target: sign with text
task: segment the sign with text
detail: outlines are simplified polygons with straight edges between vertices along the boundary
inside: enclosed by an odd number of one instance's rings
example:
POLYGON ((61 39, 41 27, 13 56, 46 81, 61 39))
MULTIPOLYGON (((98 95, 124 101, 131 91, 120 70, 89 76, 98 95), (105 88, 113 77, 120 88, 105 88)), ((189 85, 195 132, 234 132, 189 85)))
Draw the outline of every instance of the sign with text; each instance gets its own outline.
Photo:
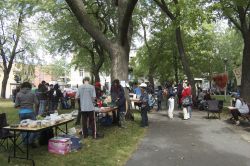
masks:
POLYGON ((240 67, 233 69, 233 72, 235 76, 237 82, 237 86, 240 86, 241 84, 242 68, 240 65, 240 67))

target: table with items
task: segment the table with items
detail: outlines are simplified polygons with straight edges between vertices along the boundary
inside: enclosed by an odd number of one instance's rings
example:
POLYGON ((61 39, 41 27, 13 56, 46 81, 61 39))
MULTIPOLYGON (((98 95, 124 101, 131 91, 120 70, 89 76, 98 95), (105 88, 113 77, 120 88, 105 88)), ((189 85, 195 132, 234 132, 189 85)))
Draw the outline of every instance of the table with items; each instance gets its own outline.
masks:
POLYGON ((112 116, 113 114, 117 114, 118 107, 99 107, 101 108, 96 107, 95 109, 97 120, 96 122, 99 126, 101 123, 101 118, 103 118, 107 116, 112 116))
POLYGON ((34 160, 30 158, 29 149, 29 143, 26 144, 26 157, 21 157, 17 156, 16 152, 17 148, 17 142, 19 134, 17 133, 22 132, 27 132, 25 140, 26 139, 28 140, 30 133, 36 133, 52 128, 56 129, 55 130, 55 134, 57 137, 57 130, 59 130, 64 133, 67 134, 68 132, 68 123, 74 121, 75 117, 72 116, 72 114, 60 114, 62 115, 54 114, 49 115, 51 116, 47 116, 42 120, 31 120, 29 119, 23 120, 19 123, 21 124, 14 124, 3 128, 5 129, 13 132, 14 136, 13 145, 13 155, 11 150, 8 158, 8 162, 10 162, 10 159, 13 158, 24 159, 33 161, 32 162, 33 166, 35 165, 35 161, 34 160), (63 125, 65 125, 65 130, 62 129, 59 127, 63 125))

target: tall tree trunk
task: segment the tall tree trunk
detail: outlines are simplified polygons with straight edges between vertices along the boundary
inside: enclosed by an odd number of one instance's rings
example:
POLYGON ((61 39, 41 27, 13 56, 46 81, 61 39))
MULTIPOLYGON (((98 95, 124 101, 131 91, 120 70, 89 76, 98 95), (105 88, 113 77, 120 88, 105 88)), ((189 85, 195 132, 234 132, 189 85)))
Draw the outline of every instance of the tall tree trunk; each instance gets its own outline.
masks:
POLYGON ((148 80, 154 89, 155 86, 154 85, 154 78, 152 74, 149 74, 148 76, 148 80))
POLYGON ((93 73, 95 80, 95 82, 100 82, 100 80, 99 71, 94 71, 93 73))
POLYGON ((180 27, 177 27, 176 30, 176 37, 177 45, 178 49, 182 64, 184 71, 192 88, 192 94, 195 99, 196 93, 196 89, 194 79, 191 71, 190 68, 189 64, 188 59, 185 53, 184 48, 181 32, 181 31, 180 27))
POLYGON ((93 86, 94 82, 94 76, 93 72, 89 73, 91 74, 91 83, 93 86))
POLYGON ((243 33, 244 45, 243 55, 242 66, 242 70, 241 87, 241 94, 245 101, 246 100, 249 104, 250 102, 250 70, 249 66, 250 58, 250 33, 249 31, 245 31, 244 35, 243 33))
POLYGON ((24 3, 20 4, 22 5, 20 12, 19 10, 19 15, 17 25, 17 29, 15 33, 14 35, 13 33, 13 41, 14 43, 10 54, 10 58, 8 58, 6 57, 6 53, 4 50, 4 41, 3 43, 0 39, 0 49, 2 60, 4 71, 4 75, 2 83, 1 96, 2 98, 6 98, 6 90, 7 84, 9 77, 10 72, 12 68, 14 61, 15 58, 17 54, 22 52, 25 50, 17 50, 20 38, 22 34, 23 22, 24 16, 23 12, 25 7, 25 4, 24 3), (10 60, 7 60, 8 59, 10 60))
POLYGON ((9 77, 9 72, 4 71, 4 76, 2 82, 1 96, 2 98, 6 98, 6 92, 7 84, 9 77))
POLYGON ((128 60, 129 56, 127 50, 126 52, 126 48, 119 46, 121 45, 116 44, 115 46, 114 44, 111 54, 112 58, 111 77, 112 80, 116 79, 123 80, 127 81, 128 79, 128 60))
POLYGON ((176 49, 175 46, 174 48, 175 44, 173 44, 173 59, 174 71, 175 77, 175 81, 178 85, 179 80, 178 75, 178 61, 177 58, 178 60, 177 55, 176 49))
POLYGON ((117 78, 115 79, 126 80, 128 79, 128 76, 129 50, 130 46, 129 38, 129 27, 131 24, 132 14, 138 0, 117 0, 115 4, 118 8, 118 16, 117 16, 119 21, 118 26, 118 34, 116 37, 116 42, 113 41, 113 39, 109 39, 96 27, 91 18, 88 14, 85 8, 82 0, 65 0, 81 25, 86 31, 88 33, 93 37, 96 42, 100 45, 110 54, 112 59, 111 76, 112 79, 117 78))
POLYGON ((173 1, 176 6, 175 16, 169 9, 168 3, 167 3, 163 0, 154 0, 156 3, 164 12, 171 20, 176 22, 178 26, 177 27, 175 30, 176 40, 178 49, 182 64, 184 72, 186 75, 190 84, 191 84, 192 88, 192 94, 194 99, 196 95, 196 91, 194 79, 189 65, 187 56, 186 55, 184 47, 181 33, 180 22, 180 10, 178 6, 180 1, 176 0, 173 1))

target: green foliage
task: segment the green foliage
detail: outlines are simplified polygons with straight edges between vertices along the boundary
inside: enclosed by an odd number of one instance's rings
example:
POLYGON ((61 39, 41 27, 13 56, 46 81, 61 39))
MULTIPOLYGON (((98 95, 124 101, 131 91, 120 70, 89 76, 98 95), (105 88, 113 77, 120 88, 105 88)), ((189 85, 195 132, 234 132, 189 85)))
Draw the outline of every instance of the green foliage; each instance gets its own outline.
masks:
POLYGON ((49 65, 44 68, 44 71, 52 76, 53 80, 57 80, 61 77, 69 74, 70 70, 70 66, 66 61, 65 59, 59 59, 61 60, 57 60, 53 62, 53 63, 49 65))
MULTIPOLYGON (((101 53, 97 50, 95 41, 91 38, 88 34, 80 25, 74 16, 73 16, 65 2, 55 2, 50 4, 43 7, 46 17, 43 19, 41 19, 41 24, 45 27, 47 27, 44 32, 47 37, 47 48, 52 53, 66 54, 73 53, 74 57, 72 61, 71 65, 77 68, 82 68, 92 73, 96 70, 100 70, 104 72, 110 72, 110 60, 106 52, 103 52, 101 47, 97 45, 97 47, 101 49, 101 53)), ((93 3, 93 1, 85 1, 88 12, 93 13, 91 17, 96 20, 96 23, 102 31, 106 31, 107 35, 111 35, 110 31, 108 31, 104 28, 107 28, 105 24, 108 24, 102 15, 106 15, 107 14, 102 12, 109 12, 104 9, 101 4, 93 3)))
POLYGON ((0 20, 1 24, 0 35, 1 33, 0 39, 0 43, 2 50, 1 54, 3 59, 7 60, 7 64, 13 58, 17 60, 15 61, 26 62, 26 63, 31 62, 27 59, 34 57, 34 52, 33 47, 34 49, 35 44, 30 37, 29 31, 30 32, 32 22, 27 19, 33 19, 33 17, 37 11, 35 4, 36 1, 32 0, 25 0, 21 1, 13 0, 3 0, 0 4, 0 20))
MULTIPOLYGON (((202 1, 179 1, 178 6, 173 3, 168 3, 171 12, 175 12, 180 11, 179 19, 183 32, 184 45, 186 53, 189 59, 190 67, 195 77, 203 77, 210 79, 213 74, 224 72, 224 59, 228 58, 227 66, 227 70, 229 73, 230 79, 234 79, 232 69, 240 65, 242 57, 241 52, 243 44, 240 34, 229 28, 223 31, 219 29, 215 23, 211 22, 211 9, 208 2, 202 1)), ((175 65, 177 65, 179 77, 183 77, 183 72, 179 61, 178 54, 175 43, 175 37, 173 34, 176 24, 172 25, 169 19, 166 20, 166 15, 155 9, 153 4, 145 3, 140 6, 137 12, 142 16, 144 16, 144 23, 147 28, 147 33, 151 34, 147 41, 152 51, 153 56, 149 57, 149 51, 145 43, 139 50, 136 57, 132 60, 131 64, 134 70, 134 74, 137 78, 147 76, 149 71, 149 66, 153 64, 155 67, 155 71, 154 76, 162 82, 162 80, 173 79, 175 71, 174 70, 175 65), (177 57, 178 63, 174 64, 174 57, 177 57)))

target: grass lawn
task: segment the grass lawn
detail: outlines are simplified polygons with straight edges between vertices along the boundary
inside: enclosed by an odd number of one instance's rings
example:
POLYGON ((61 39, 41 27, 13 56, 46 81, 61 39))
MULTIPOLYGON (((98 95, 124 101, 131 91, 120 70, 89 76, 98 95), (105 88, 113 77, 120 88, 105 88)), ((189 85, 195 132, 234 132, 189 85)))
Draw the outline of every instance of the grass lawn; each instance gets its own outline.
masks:
MULTIPOLYGON (((82 166, 120 166, 124 165, 131 155, 136 149, 139 142, 144 136, 147 130, 139 127, 140 117, 139 113, 135 113, 135 121, 128 121, 127 123, 128 129, 121 129, 115 126, 108 127, 104 127, 100 128, 100 132, 104 133, 104 139, 94 140, 92 138, 84 139, 83 142, 83 147, 80 151, 71 153, 66 155, 57 155, 49 153, 46 146, 41 146, 35 149, 31 149, 30 153, 32 158, 35 160, 36 166, 73 166, 77 165, 82 166)), ((18 122, 18 109, 13 108, 13 104, 10 100, 6 100, 0 99, 0 113, 5 112, 7 115, 8 122, 9 124, 18 122)), ((0 149, 0 158, 1 166, 22 166, 31 165, 31 161, 12 159, 10 164, 8 164, 7 159, 8 153, 3 151, 3 149, 0 149)), ((71 110, 59 110, 59 113, 71 112, 71 110)), ((73 126, 73 123, 70 124, 73 126)))

